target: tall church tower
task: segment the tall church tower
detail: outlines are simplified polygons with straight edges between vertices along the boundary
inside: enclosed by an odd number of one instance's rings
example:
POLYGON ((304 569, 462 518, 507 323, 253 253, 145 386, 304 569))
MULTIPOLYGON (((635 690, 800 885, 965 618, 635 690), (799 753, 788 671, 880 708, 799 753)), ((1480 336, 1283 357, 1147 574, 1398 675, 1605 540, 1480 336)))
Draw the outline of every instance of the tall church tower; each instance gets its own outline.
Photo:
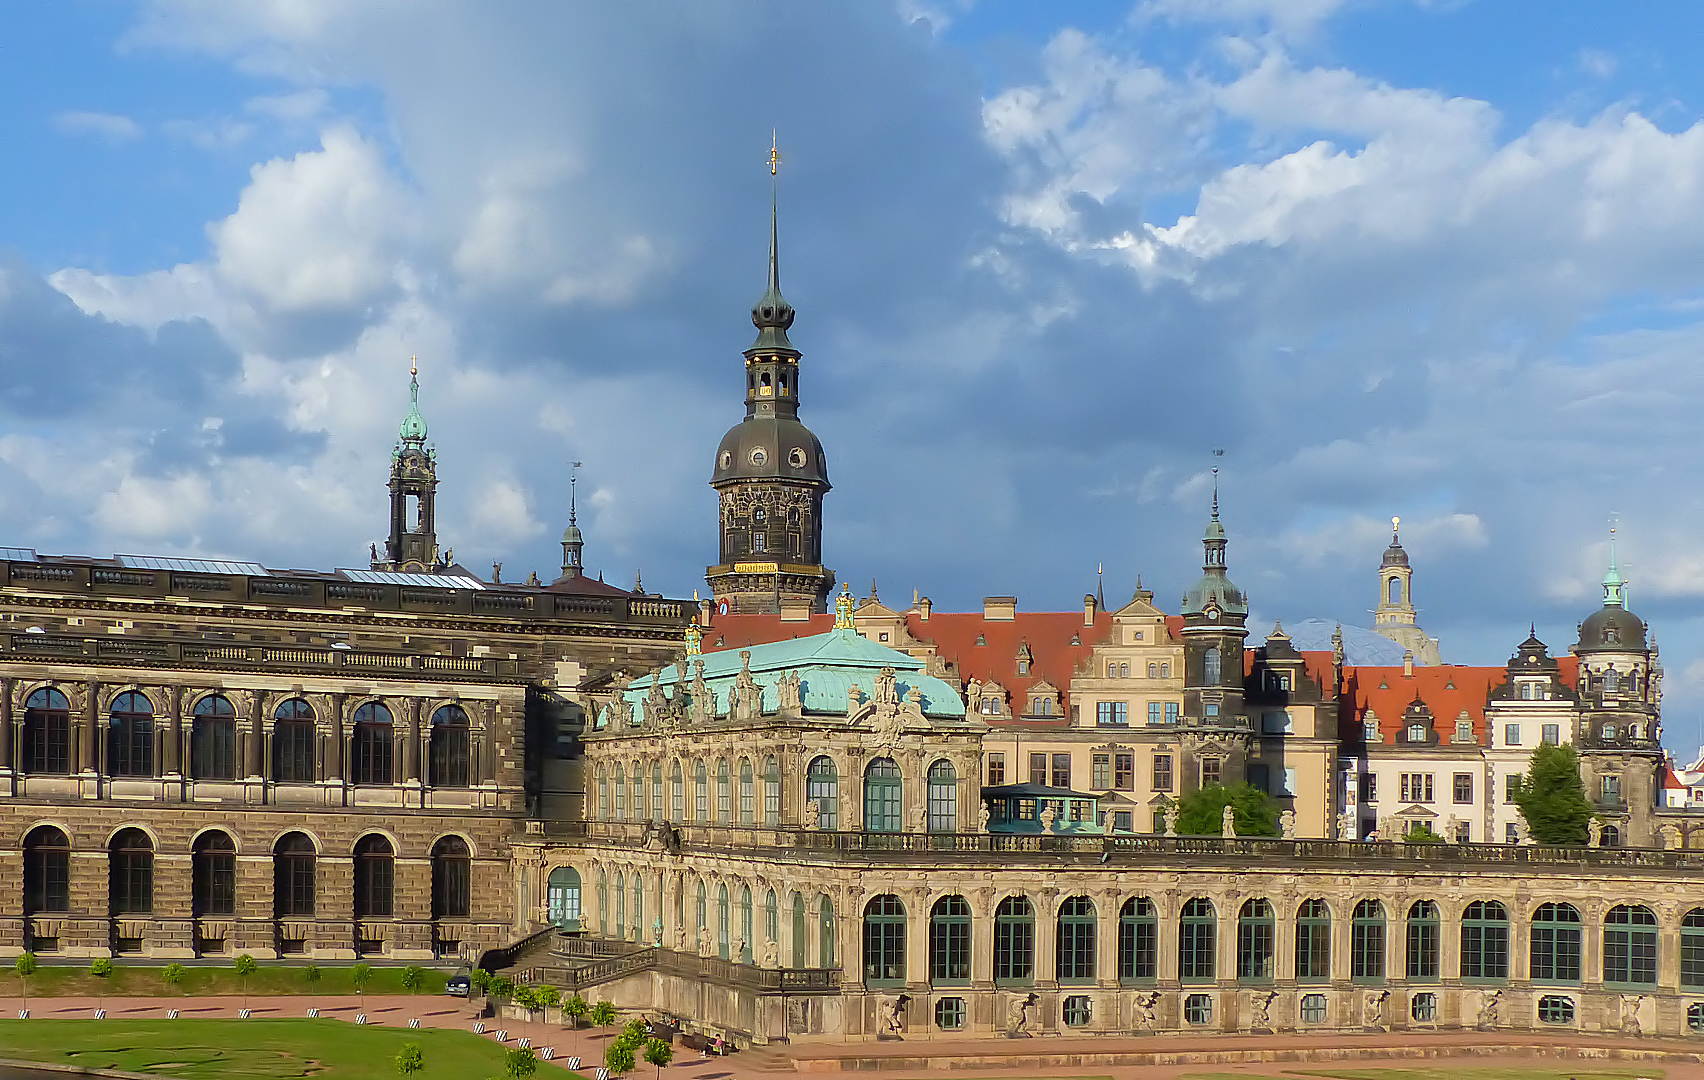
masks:
MULTIPOLYGON (((719 496, 719 562, 707 568, 706 577, 719 609, 734 613, 777 613, 783 600, 808 601, 813 611, 823 612, 836 578, 822 563, 822 498, 831 487, 820 440, 797 419, 800 388, 800 354, 786 337, 796 313, 780 292, 776 206, 772 196, 768 287, 751 312, 758 337, 745 352, 746 417, 726 433, 717 450, 710 484, 719 496)), ((772 147, 772 177, 778 158, 772 147)))
POLYGON ((393 451, 390 481, 390 529, 383 557, 375 556, 371 565, 376 570, 437 573, 449 565, 440 557, 435 532, 435 494, 437 485, 435 451, 426 445, 428 429, 418 406, 419 389, 417 364, 411 364, 411 405, 399 428, 399 442, 393 451))
POLYGON ((1408 555, 1399 542, 1400 519, 1392 517, 1393 532, 1392 541, 1383 556, 1379 573, 1379 598, 1375 610, 1375 632, 1401 645, 1412 654, 1415 663, 1430 666, 1442 664, 1437 640, 1426 635, 1417 625, 1417 614, 1412 602, 1412 570, 1408 555))
POLYGON ((1184 681, 1182 729, 1178 734, 1184 758, 1181 793, 1214 784, 1235 785, 1246 780, 1246 764, 1252 741, 1252 728, 1244 703, 1244 648, 1248 610, 1246 595, 1228 578, 1226 561, 1227 535, 1219 521, 1216 469, 1212 514, 1203 537, 1204 560, 1202 577, 1186 593, 1181 604, 1184 681))

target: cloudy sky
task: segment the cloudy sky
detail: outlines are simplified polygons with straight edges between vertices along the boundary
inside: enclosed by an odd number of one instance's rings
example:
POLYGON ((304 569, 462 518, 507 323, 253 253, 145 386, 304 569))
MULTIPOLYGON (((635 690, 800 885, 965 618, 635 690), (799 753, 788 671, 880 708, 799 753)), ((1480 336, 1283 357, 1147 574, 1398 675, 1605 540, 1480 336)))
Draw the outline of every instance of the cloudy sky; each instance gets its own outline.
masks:
POLYGON ((783 278, 805 359, 802 413, 829 451, 828 560, 844 580, 906 602, 915 587, 949 610, 1014 592, 1025 609, 1076 607, 1104 563, 1109 600, 1128 596, 1138 572, 1170 608, 1195 574, 1217 448, 1232 566, 1264 629, 1274 617, 1367 623, 1390 516, 1402 515, 1424 623, 1452 662, 1502 663, 1532 621, 1558 650, 1598 601, 1610 516, 1618 513, 1634 608, 1654 624, 1668 672, 1669 743, 1688 749, 1704 738, 1704 433, 1704 68, 1696 62, 1704 9, 1691 2, 1557 5, 1549 0, 1228 0, 587 3, 420 0, 93 1, 11 6, 0 28, 0 501, 5 543, 73 553, 196 553, 313 567, 358 565, 384 525, 386 455, 406 403, 408 356, 421 356, 423 407, 441 456, 441 536, 469 567, 552 571, 566 514, 567 460, 581 460, 589 564, 617 582, 688 596, 715 550, 711 451, 741 413, 741 359, 765 258, 770 130, 780 130, 783 278))

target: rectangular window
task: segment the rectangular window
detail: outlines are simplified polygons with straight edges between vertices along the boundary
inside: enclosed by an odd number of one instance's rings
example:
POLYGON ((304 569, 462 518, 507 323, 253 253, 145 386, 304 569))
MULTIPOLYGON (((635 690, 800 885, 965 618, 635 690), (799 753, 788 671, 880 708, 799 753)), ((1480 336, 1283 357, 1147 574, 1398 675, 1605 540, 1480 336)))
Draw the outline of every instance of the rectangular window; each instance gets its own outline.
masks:
POLYGON ((1219 758, 1206 758, 1201 761, 1201 785, 1220 784, 1221 770, 1221 763, 1219 758))
POLYGON ((1129 811, 1114 811, 1114 828, 1116 831, 1127 832, 1133 831, 1133 812, 1129 811))
POLYGON ((1095 753, 1092 757, 1092 789, 1099 791, 1109 790, 1112 786, 1112 761, 1110 753, 1095 753))
POLYGON ((1689 913, 1683 921, 1680 937, 1679 970, 1680 986, 1694 990, 1704 987, 1704 933, 1691 924, 1698 921, 1698 916, 1689 913))
POLYGON ((999 752, 987 754, 987 786, 1002 786, 1006 783, 1004 754, 999 752))
POLYGON ((1170 793, 1173 789, 1173 763, 1171 754, 1156 754, 1152 759, 1152 791, 1170 793))
POLYGON ((1254 762, 1247 765, 1247 779, 1250 786, 1271 795, 1270 782, 1270 770, 1268 765, 1264 763, 1254 762))
POLYGON ((1473 777, 1471 773, 1454 773, 1453 778, 1453 802, 1457 804, 1471 804, 1473 800, 1473 777))
POLYGON ((1560 724, 1548 723, 1542 726, 1542 742, 1551 745, 1560 745, 1560 724))
POLYGON ((1097 723, 1101 726, 1128 726, 1128 702, 1097 702, 1097 723))
POLYGON ((1117 751, 1114 755, 1113 787, 1117 790, 1128 791, 1134 790, 1134 753, 1129 751, 1117 751))
POLYGON ((1404 802, 1429 803, 1433 801, 1433 774, 1402 773, 1399 780, 1400 790, 1400 800, 1404 802))
POLYGON ((1378 802, 1377 789, 1377 774, 1367 773, 1360 776, 1360 800, 1365 803, 1374 803, 1378 802))
POLYGON ((1174 702, 1167 702, 1165 705, 1165 723, 1169 725, 1176 725, 1179 721, 1181 708, 1180 703, 1174 702))
POLYGON ((1621 800, 1621 776, 1614 774, 1602 776, 1602 801, 1608 804, 1619 804, 1621 800))
POLYGON ((1051 775, 1051 786, 1058 788, 1071 788, 1071 755, 1067 753, 1059 754, 1052 754, 1051 775))
POLYGON ((1043 787, 1047 786, 1048 776, 1048 756, 1044 753, 1031 753, 1029 758, 1030 762, 1029 769, 1029 784, 1043 787))
POLYGON ((1510 822, 1505 824, 1505 837, 1504 842, 1507 844, 1518 844, 1519 840, 1519 835, 1517 823, 1510 822))
POLYGON ((1522 780, 1521 774, 1506 774, 1505 778, 1503 803, 1508 804, 1515 804, 1522 780))
POLYGON ((1505 725, 1505 746, 1517 746, 1521 745, 1521 729, 1519 723, 1509 723, 1505 725))
POLYGON ((1471 743, 1476 741, 1474 735, 1471 720, 1465 720, 1457 719, 1453 741, 1460 743, 1471 743))
POLYGON ((1163 723, 1163 707, 1161 702, 1148 702, 1148 723, 1151 725, 1158 725, 1163 723))

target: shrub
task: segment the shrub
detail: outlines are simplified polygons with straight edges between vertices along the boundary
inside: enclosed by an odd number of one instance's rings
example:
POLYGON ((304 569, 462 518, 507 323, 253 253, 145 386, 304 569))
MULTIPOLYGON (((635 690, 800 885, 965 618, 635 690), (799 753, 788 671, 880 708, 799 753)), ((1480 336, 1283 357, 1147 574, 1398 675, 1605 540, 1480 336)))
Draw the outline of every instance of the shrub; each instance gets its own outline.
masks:
POLYGON ((612 1001, 600 1000, 591 1010, 591 1022, 597 1027, 608 1027, 615 1025, 617 1013, 612 1001))
POLYGON ((1223 808, 1228 805, 1233 808, 1235 830, 1239 836, 1279 836, 1278 811, 1269 796, 1251 785, 1245 783, 1228 787, 1212 784, 1197 789, 1183 796, 1179 803, 1178 834, 1186 836, 1221 836, 1223 808))
POLYGON ((175 962, 166 965, 161 972, 161 977, 164 982, 175 990, 179 990, 188 973, 187 968, 183 965, 175 962))
POLYGON ((562 1003, 560 991, 553 986, 545 985, 536 988, 535 992, 541 1008, 558 1008, 562 1003))
POLYGON ((406 1043, 402 1048, 395 1060, 397 1072, 404 1076, 411 1076, 424 1071, 424 1058, 422 1049, 418 1043, 406 1043))
POLYGON ((673 1050, 671 1045, 662 1039, 652 1038, 647 1041, 644 1046, 644 1060, 656 1066, 659 1079, 661 1068, 669 1064, 673 1057, 673 1050))
POLYGON ((425 970, 417 965, 408 965, 401 974, 401 985, 411 994, 417 993, 425 982, 425 970))
POLYGON ((537 1071, 537 1057, 531 1048, 512 1048, 505 1053, 505 1067, 507 1075, 518 1080, 534 1076, 537 1071))
POLYGON ((512 997, 512 1003, 519 1007, 531 1011, 541 1008, 536 990, 529 986, 520 986, 515 991, 512 997))
POLYGON ((481 968, 474 968, 469 974, 469 980, 471 989, 481 994, 488 993, 492 978, 491 973, 481 968))
POLYGON ((508 977, 496 976, 489 982, 488 991, 490 996, 500 999, 511 999, 515 991, 515 985, 508 977))
POLYGON ((605 1065, 612 1073, 623 1074, 631 1071, 636 1066, 634 1048, 618 1039, 614 1041, 606 1048, 605 1065))
POLYGON ((352 982, 359 995, 364 995, 364 989, 371 979, 373 972, 371 966, 365 963, 356 963, 351 969, 350 973, 352 982))

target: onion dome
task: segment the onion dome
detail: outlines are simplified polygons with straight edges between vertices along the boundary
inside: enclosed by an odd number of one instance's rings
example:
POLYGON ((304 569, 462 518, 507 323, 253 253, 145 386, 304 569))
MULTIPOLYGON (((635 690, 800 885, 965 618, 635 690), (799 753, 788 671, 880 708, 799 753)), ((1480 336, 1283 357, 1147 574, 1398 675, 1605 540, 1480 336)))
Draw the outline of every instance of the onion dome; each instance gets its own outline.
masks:
POLYGON ((1647 633, 1645 623, 1625 607, 1625 579, 1620 575, 1616 559, 1614 530, 1612 528, 1610 542, 1610 566, 1603 580, 1604 599, 1602 608, 1580 624, 1576 653, 1606 652, 1645 652, 1647 647, 1647 633))
POLYGON ((1406 567, 1410 566, 1408 554, 1399 542, 1399 532, 1400 518, 1392 517, 1393 533, 1391 543, 1384 553, 1381 564, 1381 568, 1398 567, 1406 567))

